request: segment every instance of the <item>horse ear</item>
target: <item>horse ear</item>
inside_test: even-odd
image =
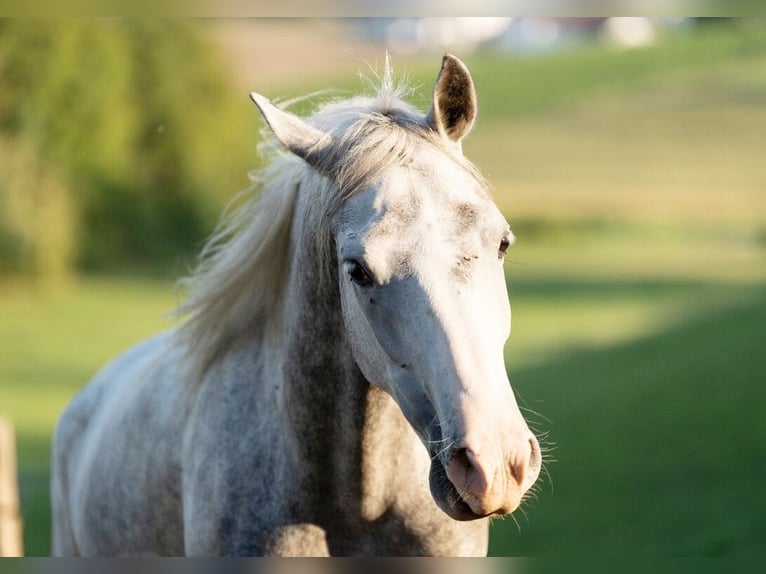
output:
[[[329,142],[330,138],[327,134],[315,128],[296,116],[279,108],[262,95],[253,92],[249,95],[258,108],[269,127],[281,143],[288,149],[311,164],[319,151]]]
[[[477,112],[477,99],[473,80],[467,68],[463,62],[451,54],[444,54],[441,67],[434,89],[432,104],[426,119],[432,129],[459,145],[462,138],[468,134],[474,123]]]

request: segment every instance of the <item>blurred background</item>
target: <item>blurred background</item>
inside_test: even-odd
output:
[[[479,92],[480,115],[463,149],[489,178],[496,198],[518,237],[505,263],[515,322],[506,352],[509,374],[530,422],[549,445],[546,472],[535,495],[511,518],[493,522],[490,552],[495,555],[729,555],[766,552],[766,358],[766,22],[748,19],[543,18],[144,20],[0,20],[0,409],[16,426],[26,555],[49,553],[48,461],[52,428],[64,405],[106,360],[138,340],[173,323],[164,315],[175,307],[174,280],[187,272],[226,202],[248,184],[248,171],[257,167],[260,118],[246,95],[254,89],[272,98],[289,98],[330,87],[329,98],[363,92],[389,50],[395,70],[416,88],[412,102],[426,110],[443,51],[452,51],[470,66]]]

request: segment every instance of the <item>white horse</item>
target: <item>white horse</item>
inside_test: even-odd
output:
[[[477,106],[473,80],[461,60],[447,54],[437,79],[430,110],[425,115],[399,100],[387,65],[377,96],[330,103],[305,120],[282,110],[257,93],[251,95],[278,142],[273,144],[274,159],[262,174],[261,192],[222,224],[203,252],[199,269],[187,281],[190,296],[181,310],[189,318],[180,328],[154,337],[125,352],[95,376],[63,413],[55,433],[52,464],[53,548],[56,555],[359,555],[486,555],[489,516],[513,512],[540,472],[540,447],[520,413],[504,367],[503,347],[510,330],[510,309],[503,269],[504,254],[514,237],[476,169],[462,156],[461,141],[474,124]]]

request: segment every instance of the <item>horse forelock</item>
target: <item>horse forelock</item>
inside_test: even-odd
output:
[[[306,121],[331,136],[332,143],[315,158],[315,168],[281,148],[271,133],[265,134],[262,149],[269,160],[265,168],[252,174],[253,186],[245,192],[250,196],[235,209],[228,209],[200,254],[196,270],[178,283],[186,292],[186,300],[178,307],[177,314],[187,319],[177,332],[181,344],[185,347],[191,378],[199,383],[211,366],[233,345],[244,336],[281,337],[284,330],[282,310],[290,266],[290,232],[299,187],[309,194],[303,221],[303,233],[312,235],[322,281],[332,280],[331,273],[336,255],[329,221],[347,200],[381,178],[390,167],[412,162],[418,145],[433,146],[483,182],[477,169],[427,125],[425,115],[399,98],[408,89],[401,84],[394,87],[388,66],[375,97],[360,97],[323,104]]]

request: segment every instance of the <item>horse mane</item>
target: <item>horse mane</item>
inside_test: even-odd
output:
[[[290,267],[291,233],[299,189],[304,186],[312,196],[306,204],[303,232],[312,234],[315,242],[315,254],[325,275],[319,281],[329,281],[330,260],[336,257],[329,221],[346,200],[376,179],[390,166],[407,161],[418,142],[430,142],[480,178],[478,172],[462,155],[446,145],[426,124],[425,115],[399,99],[409,88],[403,83],[394,86],[390,66],[386,60],[385,72],[374,96],[360,97],[320,104],[314,114],[303,120],[333,137],[333,145],[319,160],[325,168],[317,170],[283,148],[267,128],[262,131],[261,153],[267,158],[266,167],[251,174],[252,186],[234,199],[199,255],[197,267],[178,283],[186,293],[186,300],[178,306],[176,314],[187,319],[176,332],[184,349],[192,378],[200,382],[208,370],[233,345],[246,336],[277,339],[285,334],[283,306]],[[331,172],[332,179],[320,174]]]

